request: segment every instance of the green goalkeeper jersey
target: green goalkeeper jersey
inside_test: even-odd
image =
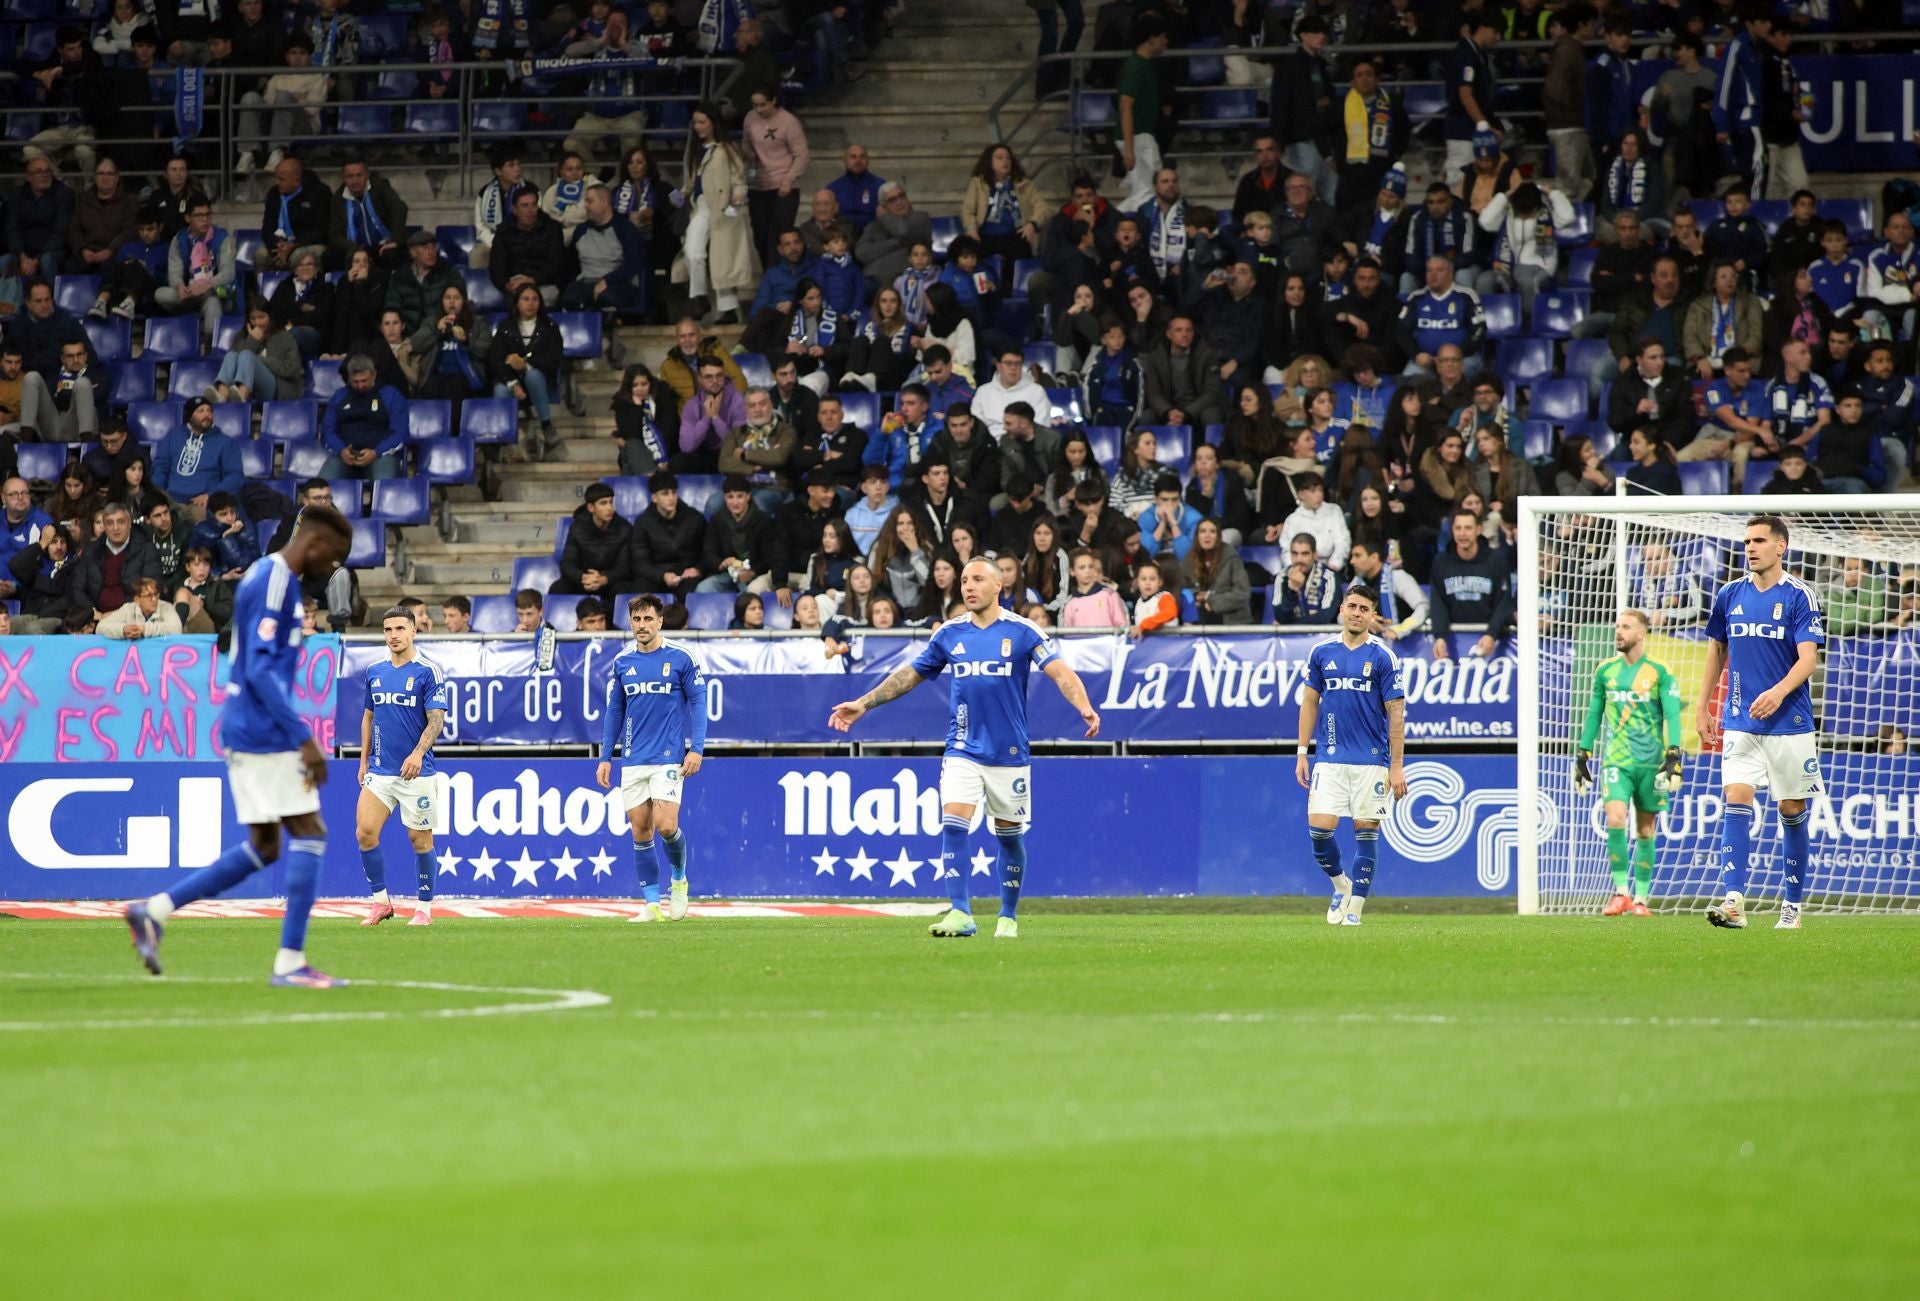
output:
[[[1646,658],[1631,664],[1624,656],[1614,655],[1596,669],[1589,711],[1581,734],[1579,749],[1591,752],[1604,720],[1608,739],[1600,761],[1608,767],[1659,767],[1666,748],[1681,745],[1682,704],[1675,678],[1665,666]]]

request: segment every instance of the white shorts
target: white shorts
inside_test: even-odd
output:
[[[1769,789],[1774,799],[1801,800],[1823,792],[1815,736],[1812,732],[1775,736],[1739,731],[1725,731],[1723,735],[1721,774],[1723,786],[1737,784]]]
[[[976,811],[976,819],[983,814],[1003,822],[1026,823],[1031,822],[1031,774],[1028,766],[987,766],[963,758],[945,757],[942,763],[939,787],[942,805],[959,804],[972,806]]]
[[[660,765],[630,765],[622,767],[621,788],[625,808],[631,810],[650,800],[679,805],[682,801],[683,774],[679,764],[664,764]]]
[[[413,830],[433,830],[437,811],[439,784],[437,776],[424,776],[413,779],[369,773],[363,784],[365,790],[391,811],[397,809],[405,826]]]
[[[1327,815],[1364,821],[1385,821],[1389,811],[1388,768],[1384,766],[1321,762],[1311,768],[1308,808],[1309,815]]]
[[[229,787],[238,821],[245,826],[276,824],[286,817],[319,812],[320,792],[308,784],[304,762],[299,751],[271,753],[249,753],[229,752],[226,757]]]

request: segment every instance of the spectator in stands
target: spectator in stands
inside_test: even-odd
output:
[[[861,468],[859,488],[862,495],[848,507],[845,518],[857,548],[863,553],[870,553],[888,518],[900,503],[891,492],[886,467],[880,464],[868,463]]]
[[[884,586],[886,593],[906,608],[917,608],[932,570],[933,555],[931,547],[921,533],[913,510],[905,505],[897,506],[883,522],[870,551],[868,563],[876,577]],[[874,627],[883,626],[876,619]]]
[[[1128,626],[1127,612],[1114,584],[1103,577],[1101,556],[1097,550],[1083,546],[1072,549],[1068,556],[1072,581],[1071,587],[1065,590],[1058,623],[1064,628],[1104,628],[1118,630]]]
[[[78,551],[65,530],[53,525],[43,525],[28,544],[12,554],[7,563],[5,594],[20,603],[20,615],[12,623],[16,635],[58,632],[60,618],[75,604],[74,581],[79,569],[73,560]]]
[[[842,225],[838,220],[838,203],[832,189],[820,189],[815,192],[810,201],[808,220],[801,222],[797,227],[808,255],[817,258],[825,252],[826,233],[837,225],[847,232],[849,252],[855,235],[849,226]]]
[[[544,625],[544,595],[536,589],[524,588],[515,593],[516,626],[512,631],[516,634],[537,634]]]
[[[358,340],[348,346],[348,353],[363,353],[374,361],[379,384],[389,385],[409,398],[429,396],[422,387],[432,377],[438,349],[438,323],[428,319],[412,336],[408,336],[399,311],[388,309],[381,311],[379,333],[375,338]]]
[[[1620,139],[1617,155],[1608,166],[1601,184],[1598,214],[1602,222],[1610,223],[1621,214],[1632,213],[1657,229],[1663,229],[1668,208],[1660,161],[1653,154],[1644,132],[1637,127],[1628,129]],[[1604,224],[1600,231],[1601,240],[1606,240],[1610,230]]]
[[[575,604],[575,631],[585,633],[606,633],[611,631],[609,606],[600,597],[584,596]]]
[[[349,0],[311,0],[316,12],[307,24],[307,36],[313,46],[315,66],[333,68],[354,66],[358,61],[360,33],[356,19],[346,11]]]
[[[1820,585],[1819,602],[1829,635],[1846,636],[1869,632],[1888,619],[1888,590],[1885,576],[1877,571],[1871,562],[1858,556],[1848,556],[1842,561],[1839,573]],[[1893,744],[1882,747],[1882,754],[1904,754],[1904,733],[1899,741],[1893,740],[1898,728],[1888,723],[1880,728],[1880,736]]]
[[[1659,341],[1669,358],[1683,355],[1682,342],[1688,317],[1688,305],[1683,297],[1679,261],[1664,253],[1652,261],[1646,286],[1624,294],[1607,333],[1610,356],[1596,357],[1584,375],[1589,384],[1590,396],[1597,396],[1603,383],[1626,374],[1635,363],[1638,342],[1649,337]],[[1602,251],[1602,258],[1618,249],[1618,245]]]
[[[1824,494],[1826,488],[1818,473],[1810,464],[1804,449],[1790,446],[1781,452],[1776,469],[1761,491],[1764,495]]]
[[[63,468],[52,496],[48,499],[47,509],[56,524],[75,541],[81,543],[91,540],[97,513],[105,504],[105,498],[89,471],[77,461],[69,461]]]
[[[471,601],[466,596],[457,594],[442,598],[441,605],[443,623],[448,634],[464,634],[471,631]]]
[[[348,256],[346,268],[339,282],[332,286],[335,306],[323,353],[327,356],[344,356],[347,352],[367,350],[355,344],[383,337],[382,319],[385,313],[393,309],[400,318],[399,338],[405,338],[411,327],[403,314],[388,306],[389,276],[368,250],[356,250]]]
[[[1611,217],[1612,240],[1602,243],[1590,272],[1591,308],[1586,318],[1575,326],[1574,337],[1605,337],[1624,301],[1648,288],[1657,252],[1646,239],[1640,214],[1632,210],[1622,210]]]
[[[138,208],[134,220],[134,237],[119,244],[110,256],[94,267],[101,277],[100,288],[88,315],[103,321],[111,314],[130,319],[157,314],[154,290],[166,281],[168,246],[163,234],[163,211],[156,206],[144,205]]]
[[[1267,302],[1257,295],[1254,268],[1243,260],[1230,267],[1228,283],[1208,291],[1204,296],[1198,310],[1199,332],[1220,359],[1219,376],[1223,382],[1231,382],[1244,371],[1246,379],[1252,380],[1260,366],[1262,334],[1267,314]]]
[[[1857,388],[1849,387],[1841,391],[1835,402],[1833,419],[1823,427],[1809,449],[1812,465],[1830,492],[1863,493],[1884,489],[1889,484],[1889,474],[1881,439],[1875,429],[1864,420],[1861,394]]]
[[[648,282],[657,278],[663,292],[668,274],[679,249],[679,241],[673,229],[671,187],[658,175],[650,153],[643,145],[625,151],[621,174],[611,191],[615,214],[628,220],[640,234],[645,247]],[[653,286],[648,284],[648,301],[660,301]]]
[[[851,228],[856,237],[861,236],[880,212],[881,189],[886,183],[885,179],[871,172],[869,151],[863,145],[851,144],[842,153],[843,173],[826,185],[836,199],[838,219]]]
[[[1375,596],[1376,608],[1370,631],[1388,641],[1394,641],[1426,624],[1429,613],[1429,600],[1416,581],[1400,567],[1387,565],[1382,546],[1370,540],[1356,538],[1350,553],[1354,581],[1365,586]]]
[[[969,178],[962,201],[961,222],[963,233],[977,242],[986,254],[1005,258],[1009,270],[1017,260],[1037,256],[1041,244],[1039,224],[1045,207],[1038,190],[1007,145],[997,144],[984,148]]]
[[[878,463],[887,469],[891,483],[897,488],[908,469],[925,455],[939,429],[939,422],[929,418],[930,399],[925,384],[909,383],[899,391],[897,410],[883,416],[878,436],[870,440],[865,454],[868,461]]]
[[[720,474],[748,479],[753,486],[756,504],[765,512],[774,513],[791,497],[791,480],[787,470],[798,439],[794,429],[776,415],[770,393],[763,386],[750,387],[744,400],[744,419],[725,433],[718,452],[717,467]]]
[[[1333,207],[1320,196],[1333,192],[1318,188],[1307,176],[1296,174],[1287,178],[1282,187],[1283,201],[1272,211],[1273,239],[1288,269],[1310,276],[1316,272],[1340,241]]]
[[[1192,455],[1193,473],[1184,492],[1183,501],[1192,509],[1219,522],[1227,545],[1238,547],[1253,528],[1253,511],[1242,481],[1237,474],[1223,467],[1218,449],[1207,443],[1196,443]]]
[[[1342,357],[1357,344],[1370,346],[1379,353],[1378,368],[1384,373],[1397,373],[1404,362],[1398,350],[1397,325],[1400,304],[1388,286],[1382,267],[1365,255],[1354,264],[1351,274],[1352,284],[1344,295],[1320,304],[1321,336],[1326,346]]]
[[[747,415],[744,397],[730,385],[724,363],[716,356],[703,356],[698,365],[699,391],[685,402],[680,412],[678,437],[679,451],[672,463],[672,469],[682,473],[713,473],[717,471],[718,457],[723,440],[733,429],[746,423]]]
[[[1455,623],[1483,623],[1487,627],[1468,653],[1488,657],[1496,651],[1500,640],[1512,631],[1514,606],[1507,564],[1482,544],[1479,519],[1469,511],[1458,511],[1451,518],[1452,544],[1433,562],[1431,603],[1433,656],[1437,661],[1454,657],[1451,637]]]
[[[215,556],[215,570],[225,579],[237,582],[261,555],[256,534],[252,526],[242,515],[236,497],[227,493],[216,493],[209,498],[207,515],[185,539],[187,546],[205,549]],[[156,506],[149,519],[148,538],[160,567],[162,585],[170,590],[179,580],[184,562],[184,550],[170,537],[176,530],[169,527],[166,532],[168,544],[163,546],[159,523],[163,506]]]
[[[1118,76],[1117,120],[1115,138],[1126,191],[1120,206],[1127,211],[1135,211],[1145,204],[1153,193],[1153,179],[1161,168],[1161,148],[1158,141],[1172,123],[1163,123],[1163,106],[1159,75],[1151,63],[1162,55],[1170,44],[1165,17],[1155,12],[1141,12],[1132,22],[1131,40],[1134,50],[1121,66]]]
[[[640,232],[629,222],[616,218],[610,189],[594,183],[586,190],[584,220],[572,229],[570,239],[577,275],[561,292],[562,305],[573,311],[601,310],[636,315],[644,313],[646,303],[647,249]]]
[[[759,631],[765,628],[765,608],[760,596],[741,592],[735,599],[730,619],[727,626],[729,631]]]
[[[1364,57],[1352,62],[1349,88],[1338,104],[1342,135],[1342,162],[1337,191],[1322,190],[1323,195],[1332,196],[1337,208],[1344,210],[1365,204],[1379,190],[1406,151],[1412,130],[1401,99],[1380,86],[1380,69],[1374,60]]]
[[[16,476],[7,478],[0,488],[0,498],[4,499],[3,529],[0,533],[0,559],[10,563],[15,556],[42,535],[42,531],[53,524],[52,517],[34,505],[28,482]],[[12,582],[0,582],[0,596],[13,596]]]
[[[166,286],[155,290],[155,301],[160,309],[178,315],[197,310],[201,314],[203,339],[210,340],[234,295],[236,242],[230,232],[213,224],[210,203],[202,196],[197,196],[189,202],[186,227],[173,237],[170,243]]]
[[[1321,305],[1305,274],[1289,272],[1282,279],[1279,292],[1267,321],[1264,338],[1265,377],[1269,383],[1277,381],[1281,373],[1303,356],[1323,356],[1328,349],[1320,328]]]
[[[741,122],[742,150],[749,164],[748,199],[755,250],[763,263],[772,263],[777,235],[794,227],[798,219],[799,183],[811,159],[804,129],[796,117],[781,105],[778,82],[770,82],[751,91],[749,112]]]
[[[1671,446],[1679,447],[1693,440],[1693,400],[1691,386],[1681,374],[1667,367],[1665,349],[1656,338],[1644,337],[1636,346],[1636,371],[1620,376],[1611,389],[1607,413],[1608,424],[1622,439],[1635,427],[1647,427]]]
[[[1863,399],[1863,417],[1879,434],[1889,472],[1889,483],[1897,486],[1905,476],[1909,461],[1909,449],[1913,442],[1916,401],[1915,386],[1910,380],[1895,374],[1894,345],[1884,340],[1872,344],[1865,351],[1862,373],[1853,385]]]
[[[86,343],[70,341],[60,344],[58,366],[48,375],[36,370],[24,372],[21,384],[19,413],[21,441],[69,443],[93,438],[98,428],[98,413],[105,409],[110,383],[104,366],[90,359]]]
[[[334,195],[319,178],[307,176],[299,158],[287,157],[274,166],[275,186],[268,193],[264,202],[261,224],[267,260],[275,268],[290,269],[297,253],[306,249],[323,255],[327,247]]]
[[[1753,456],[1775,455],[1787,445],[1809,448],[1832,420],[1834,406],[1831,389],[1823,378],[1811,370],[1811,352],[1805,340],[1789,339],[1780,349],[1780,372],[1766,387],[1766,408],[1771,417],[1769,436],[1759,438]]]
[[[1002,492],[1018,476],[1036,485],[1045,483],[1058,462],[1062,445],[1062,435],[1050,426],[1038,426],[1031,406],[1027,401],[1015,401],[1001,409],[1002,434],[999,445]],[[976,394],[975,415],[979,411]]]
[[[1518,497],[1538,494],[1539,489],[1532,467],[1524,458],[1510,447],[1503,433],[1495,427],[1482,425],[1474,433],[1478,455],[1474,465],[1475,486],[1501,524],[1510,527],[1518,521]]]
[[[206,197],[206,191],[191,177],[188,159],[176,154],[165,163],[162,178],[142,192],[141,199],[143,203],[160,207],[165,215],[164,236],[169,240],[185,227],[188,207],[195,197]]]
[[[400,241],[407,231],[408,207],[384,177],[374,177],[364,160],[355,157],[344,163],[342,188],[332,196],[329,217],[328,262],[335,268],[343,267],[351,253],[358,248],[370,250],[381,265],[392,271],[407,258]]]
[[[476,317],[461,285],[452,283],[442,290],[437,312],[422,320],[419,328],[407,342],[410,352],[423,359],[414,392],[420,397],[450,401],[455,428],[465,400],[488,393],[492,379],[488,361],[492,338],[484,322]]]
[[[1154,554],[1171,553],[1176,560],[1184,560],[1193,543],[1194,531],[1203,517],[1201,512],[1183,502],[1181,485],[1177,475],[1167,473],[1156,479],[1152,500],[1140,509],[1135,518],[1144,545]]]
[[[536,286],[545,305],[550,308],[559,304],[561,283],[567,278],[568,256],[566,236],[559,221],[542,210],[537,193],[529,187],[516,191],[511,208],[511,216],[495,233],[487,270],[491,281],[510,301],[522,285]]]
[[[486,375],[492,382],[494,397],[510,397],[530,406],[539,424],[541,449],[550,452],[559,444],[552,422],[551,395],[557,392],[564,345],[558,327],[548,314],[538,287],[524,283],[512,299],[513,310],[494,332],[486,353]]]
[[[289,330],[300,359],[310,360],[321,352],[326,336],[332,331],[337,310],[333,286],[320,276],[321,259],[316,249],[306,248],[296,255],[291,273],[264,303],[276,331]],[[297,396],[297,392],[278,394],[281,399]]]
[[[615,423],[612,437],[619,449],[619,468],[622,475],[646,476],[667,465],[677,450],[679,406],[670,393],[658,392],[655,376],[642,363],[628,366],[611,404]]]
[[[1768,305],[1763,322],[1763,345],[1768,355],[1777,355],[1779,347],[1790,338],[1804,339],[1811,347],[1819,348],[1838,323],[1832,312],[1814,291],[1811,276],[1806,268],[1782,273],[1776,286],[1772,302]]]
[[[1531,318],[1536,294],[1553,283],[1560,267],[1556,231],[1566,229],[1576,219],[1572,204],[1548,182],[1526,182],[1514,188],[1511,193],[1496,193],[1479,214],[1479,227],[1492,237],[1493,259],[1481,283],[1498,292],[1519,291],[1523,312]]]
[[[697,511],[683,508],[678,495],[678,478],[671,470],[654,474],[649,481],[651,504],[634,522],[630,568],[635,581],[643,592],[678,592],[691,590],[702,576],[700,565],[705,535],[705,521]]]
[[[100,423],[96,444],[82,452],[81,462],[97,483],[104,486],[117,483],[125,466],[133,461],[149,462],[148,450],[130,437],[125,417],[110,415]]]
[[[785,584],[786,559],[780,553],[778,533],[773,519],[755,503],[752,484],[741,474],[728,475],[722,487],[722,507],[707,523],[702,566],[708,575],[699,582],[697,591],[711,593],[765,593]]]
[[[493,177],[477,196],[474,211],[475,244],[469,255],[469,265],[476,269],[489,269],[493,243],[500,227],[510,220],[518,193],[532,191],[538,200],[538,190],[524,179],[522,151],[516,141],[502,141],[489,148],[489,161]]]
[[[232,615],[234,583],[213,574],[213,555],[206,547],[191,547],[185,552],[183,577],[173,585],[173,608],[184,632],[211,635],[225,634],[230,624]]]
[[[1870,315],[1859,326],[1852,320],[1840,318],[1834,320],[1826,332],[1824,343],[1815,353],[1815,365],[1822,378],[1827,380],[1830,387],[1857,382],[1857,369],[1864,356],[1855,352],[1861,325],[1877,330],[1886,328],[1883,322],[1875,322]]]
[[[386,306],[400,311],[409,331],[417,329],[435,307],[442,304],[444,291],[450,286],[460,288],[464,294],[464,278],[456,267],[440,263],[437,237],[432,230],[420,229],[409,234],[407,241],[409,258],[408,265],[394,272],[389,280]]]
[[[1314,539],[1319,559],[1337,571],[1344,564],[1350,545],[1350,536],[1344,512],[1326,499],[1326,482],[1320,474],[1309,472],[1296,477],[1292,482],[1298,505],[1281,526],[1281,535],[1292,539],[1306,533]]]
[[[291,330],[277,323],[266,305],[256,302],[246,312],[246,327],[223,357],[214,382],[204,392],[213,402],[235,401],[245,403],[297,399],[304,389],[305,371],[300,351]]]
[[[1614,496],[1614,475],[1589,438],[1579,435],[1565,435],[1558,441],[1554,461],[1554,487],[1559,496]]]
[[[1270,602],[1276,624],[1325,625],[1335,622],[1341,597],[1341,584],[1336,570],[1319,560],[1314,537],[1306,532],[1291,536],[1289,543],[1289,564],[1273,585]]]
[[[800,283],[813,281],[816,260],[807,250],[803,239],[797,230],[790,229],[779,232],[776,238],[775,256],[769,259],[749,309],[750,316],[769,310],[783,314],[790,313],[797,303]]]
[[[911,336],[909,343],[920,351],[923,358],[936,346],[944,348],[953,371],[969,379],[975,371],[977,353],[976,332],[970,314],[960,302],[950,284],[942,282],[927,288],[925,299],[929,310],[927,318],[919,333]]]
[[[418,597],[409,596],[402,598],[395,603],[398,607],[410,611],[415,624],[416,634],[423,636],[432,634],[434,630],[427,604],[424,600]]]
[[[541,210],[559,222],[563,229],[569,231],[585,217],[584,200],[587,183],[585,159],[577,153],[567,152],[562,156],[553,180],[540,197]]]
[[[66,247],[74,273],[102,274],[108,265],[115,261],[121,248],[133,240],[139,205],[136,195],[121,186],[118,164],[111,158],[101,157],[94,165],[92,186],[80,192],[74,202],[73,213],[67,230]]]
[[[1160,479],[1172,471],[1157,460],[1157,438],[1150,429],[1137,429],[1124,436],[1118,469],[1108,487],[1108,503],[1129,521],[1136,520],[1144,509],[1153,503]]]
[[[969,509],[984,520],[991,500],[999,494],[1002,478],[1001,458],[997,447],[963,402],[954,402],[947,409],[944,426],[932,443],[932,452],[948,463],[952,489],[956,496],[966,499]]]
[[[1027,374],[1023,351],[1010,345],[1000,348],[994,376],[971,396],[971,411],[995,439],[1001,438],[1006,432],[1005,413],[1015,403],[1027,404],[1029,423],[1033,411],[1049,403],[1045,388]],[[1187,349],[1191,348],[1191,322],[1187,321]]]
[[[330,453],[321,473],[327,479],[386,479],[400,476],[398,453],[409,437],[407,398],[392,387],[379,386],[373,361],[364,355],[349,356],[340,369],[346,384],[329,398],[320,423],[320,440]]]
[[[859,237],[854,254],[869,282],[879,285],[893,283],[907,270],[908,254],[915,243],[932,245],[931,218],[914,208],[905,188],[899,182],[884,182],[878,192],[878,211]],[[847,204],[843,194],[843,213]]]
[[[1478,296],[1455,282],[1454,264],[1444,257],[1435,255],[1425,262],[1426,288],[1409,296],[1400,313],[1397,340],[1401,351],[1410,359],[1403,373],[1412,376],[1437,374],[1435,355],[1445,346],[1452,345],[1460,350],[1467,375],[1477,374],[1482,367],[1481,353],[1485,340],[1485,319]]]
[[[83,29],[66,25],[56,29],[54,56],[29,72],[38,87],[42,126],[23,146],[22,152],[28,163],[52,162],[52,155],[70,146],[77,170],[88,172],[95,166],[94,140],[116,134],[123,99],[116,76],[89,45]]]
[[[1472,467],[1465,457],[1463,436],[1456,429],[1445,429],[1421,454],[1412,490],[1406,494],[1407,544],[1403,551],[1409,569],[1419,581],[1426,582],[1441,527],[1445,526],[1451,506],[1473,487]]]
[[[1177,626],[1181,621],[1177,582],[1180,573],[1175,565],[1149,560],[1137,566],[1134,575],[1137,598],[1134,602],[1128,636],[1136,640],[1160,628]]]
[[[1437,182],[1429,186],[1423,208],[1408,217],[1401,267],[1400,288],[1404,295],[1416,292],[1423,274],[1431,287],[1430,262],[1437,258],[1447,262],[1453,273],[1453,280],[1469,290],[1475,285],[1481,258],[1481,241],[1475,216],[1443,185]]]
[[[691,399],[699,389],[698,372],[704,361],[711,359],[720,362],[726,379],[738,393],[745,393],[746,380],[738,365],[717,338],[703,335],[698,321],[689,316],[680,318],[675,327],[675,343],[663,359],[658,370],[658,379],[670,390],[674,400],[682,404]]]
[[[815,445],[819,435],[818,409],[824,398],[816,394],[811,386],[800,382],[798,361],[792,354],[770,358],[774,383],[769,390],[777,418],[793,427],[801,447]]]
[[[963,563],[978,553],[978,537],[985,530],[982,521],[984,512],[973,499],[963,497],[955,491],[950,468],[941,453],[934,449],[908,471],[918,482],[918,490],[903,492],[903,498],[913,504],[921,534],[935,547],[953,547]],[[964,527],[972,536],[972,546],[963,549],[957,537]]]
[[[237,495],[245,480],[238,444],[215,426],[212,404],[202,397],[186,401],[183,423],[163,438],[154,454],[154,483],[189,520],[196,522],[207,513],[209,496],[217,491]]]
[[[1769,257],[1765,227],[1751,212],[1751,201],[1746,191],[1737,187],[1725,194],[1723,215],[1708,224],[1703,238],[1705,250],[1710,257],[1731,265],[1738,274],[1738,284],[1743,291],[1757,288]]]
[[[1586,119],[1587,69],[1584,48],[1593,38],[1598,17],[1589,3],[1579,2],[1564,6],[1548,20],[1553,36],[1542,91],[1547,139],[1555,154],[1555,173],[1568,198],[1575,203],[1585,200],[1593,190],[1596,172]]]
[[[1678,473],[1676,458],[1672,447],[1650,429],[1635,427],[1629,435],[1626,444],[1631,464],[1625,474],[1628,495],[1648,495],[1679,496],[1685,491]]]
[[[159,569],[156,556],[144,537],[134,530],[132,516],[125,506],[112,502],[104,508],[102,534],[89,545],[79,559],[72,591],[75,599],[104,618],[109,611],[118,610],[132,599],[137,584],[143,579],[158,581]]]
[[[142,577],[132,582],[132,598],[101,619],[96,630],[99,635],[112,639],[135,640],[154,637],[179,635],[183,630],[179,616],[173,605],[162,601],[159,581],[152,577]]]
[[[684,162],[692,213],[687,227],[684,247],[693,309],[704,320],[716,312],[729,321],[738,321],[739,298],[756,280],[758,265],[747,211],[747,165],[738,146],[726,137],[717,108],[705,103],[692,111]]]
[[[632,526],[616,513],[613,489],[603,482],[595,482],[584,491],[582,507],[576,508],[560,559],[560,578],[548,589],[555,594],[613,595],[626,590],[631,581]]]

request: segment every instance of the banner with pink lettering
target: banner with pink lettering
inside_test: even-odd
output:
[[[148,640],[121,641],[87,637],[11,637],[0,639],[0,762],[57,763],[111,763],[132,760],[209,760],[219,757],[218,720],[228,678],[228,662],[211,636],[186,635]],[[295,705],[323,749],[331,750],[335,739],[336,687],[342,652],[338,636],[322,635],[305,640],[295,685]]]

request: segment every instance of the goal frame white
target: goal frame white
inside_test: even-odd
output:
[[[1736,494],[1717,495],[1577,497],[1525,496],[1518,499],[1516,597],[1516,643],[1518,655],[1518,765],[1516,788],[1518,824],[1517,909],[1520,916],[1540,914],[1540,820],[1537,796],[1540,758],[1541,673],[1539,527],[1545,517],[1575,514],[1606,517],[1615,520],[1615,580],[1619,606],[1624,609],[1628,601],[1627,522],[1634,517],[1707,513],[1758,515],[1776,511],[1786,516],[1824,511],[1854,513],[1877,509],[1920,515],[1920,493],[1822,494],[1783,496]]]

